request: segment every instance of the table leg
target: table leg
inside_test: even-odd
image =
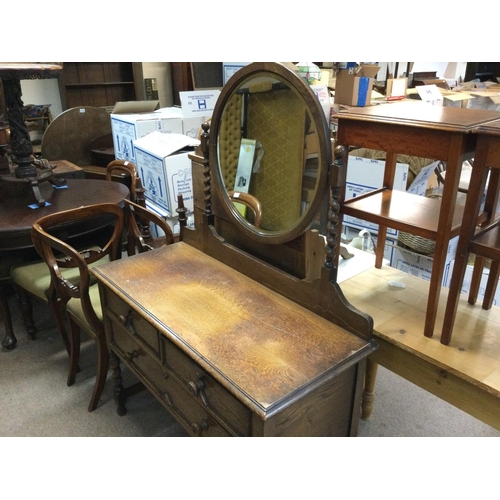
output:
[[[3,287],[0,287],[0,311],[5,327],[5,337],[2,342],[2,346],[7,349],[12,349],[17,345],[17,340],[14,334],[10,310],[5,291]]]
[[[122,416],[126,415],[127,411],[125,406],[126,398],[126,393],[122,381],[120,364],[120,360],[118,356],[110,349],[109,353],[110,355],[110,366],[112,370],[112,378],[114,382],[114,386],[113,391],[115,403],[117,404],[117,411],[118,415]]]
[[[375,394],[374,390],[375,386],[377,372],[378,368],[378,364],[368,358],[367,361],[365,376],[365,382],[364,389],[362,397],[362,410],[361,417],[363,420],[367,420],[370,418],[375,398]]]

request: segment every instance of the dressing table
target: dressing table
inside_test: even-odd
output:
[[[192,156],[195,226],[194,230],[181,224],[181,241],[139,255],[93,268],[100,290],[107,339],[111,354],[115,397],[120,415],[126,414],[126,399],[130,391],[122,386],[121,368],[124,364],[193,436],[356,436],[359,421],[366,360],[377,348],[373,335],[373,319],[349,304],[337,282],[336,251],[339,194],[345,178],[342,147],[332,158],[328,127],[319,103],[309,86],[291,69],[279,63],[252,63],[236,73],[223,88],[209,125],[204,123],[200,148]],[[239,151],[246,140],[252,141],[257,151],[245,184],[238,181]],[[258,200],[262,213],[261,221],[255,225],[253,210],[239,206],[233,192],[245,186],[245,194]],[[328,199],[326,238],[311,227]]]

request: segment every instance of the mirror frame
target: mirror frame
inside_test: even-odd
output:
[[[218,195],[225,210],[230,219],[241,231],[254,240],[267,244],[281,244],[292,240],[303,234],[313,223],[325,198],[325,191],[327,187],[327,178],[332,156],[329,129],[321,104],[311,88],[294,70],[281,63],[273,62],[254,62],[238,70],[228,81],[223,88],[217,102],[210,121],[209,152],[210,167]],[[231,201],[227,192],[219,166],[218,155],[218,138],[221,119],[227,103],[235,91],[259,73],[263,73],[276,78],[289,85],[303,99],[315,125],[318,136],[319,153],[318,176],[314,197],[305,213],[298,219],[296,224],[282,231],[267,231],[254,226],[243,218]]]

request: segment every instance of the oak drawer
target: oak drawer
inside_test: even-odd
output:
[[[198,402],[184,390],[172,376],[162,368],[158,361],[132,337],[114,323],[112,333],[111,347],[127,364],[130,369],[138,376],[140,380],[148,386],[150,391],[154,393],[187,430],[198,436],[227,436],[231,435],[219,424],[216,419],[200,406]]]
[[[159,334],[157,330],[141,316],[115,294],[106,290],[106,308],[108,316],[119,326],[140,342],[141,342],[153,351],[159,360]]]
[[[162,353],[162,360],[165,370],[172,374],[199,403],[206,408],[237,435],[249,435],[251,422],[251,411],[239,401],[206,372],[193,360],[179,348],[166,338],[161,337],[160,342]]]

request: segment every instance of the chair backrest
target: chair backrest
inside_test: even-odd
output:
[[[110,181],[113,180],[113,174],[127,174],[130,178],[130,185],[128,186],[130,191],[130,199],[135,202],[136,200],[137,178],[137,170],[135,164],[129,161],[125,160],[113,160],[107,165],[106,170],[106,180]]]
[[[91,303],[89,292],[91,281],[88,266],[104,259],[115,260],[120,257],[121,240],[123,229],[123,210],[119,205],[110,203],[95,204],[52,214],[43,217],[33,224],[31,231],[32,240],[35,248],[47,265],[51,276],[51,283],[46,296],[56,294],[65,305],[71,298],[80,299],[85,316],[88,322],[98,328],[100,324]],[[51,234],[51,228],[101,217],[108,216],[112,217],[114,224],[112,234],[104,246],[97,250],[93,249],[78,251],[70,245]],[[78,283],[73,283],[62,275],[61,269],[78,268],[79,272]]]
[[[125,212],[127,231],[127,252],[130,257],[136,253],[142,253],[164,245],[171,244],[174,242],[174,237],[171,229],[167,222],[150,210],[128,200],[124,200],[125,204]],[[162,231],[164,235],[155,237],[151,234],[150,229],[151,224],[155,224],[158,229]]]

